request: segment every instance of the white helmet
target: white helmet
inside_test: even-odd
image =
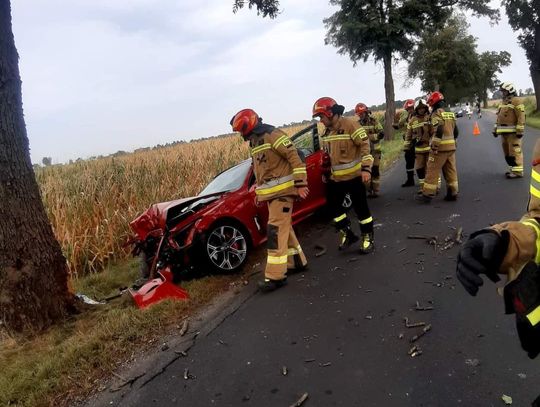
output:
[[[517,92],[515,87],[513,83],[509,82],[503,82],[502,84],[501,82],[500,88],[501,90],[505,90],[509,92],[511,94],[516,94]]]
[[[414,107],[415,112],[419,107],[423,107],[427,109],[426,110],[428,109],[428,105],[426,100],[424,99],[419,99],[415,102]]]

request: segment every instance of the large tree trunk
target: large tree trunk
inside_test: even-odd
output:
[[[386,102],[385,122],[384,127],[385,139],[389,140],[393,138],[393,130],[392,123],[394,119],[395,113],[395,100],[394,85],[392,71],[392,57],[391,53],[384,56],[383,61],[385,77],[384,81]]]
[[[30,159],[28,141],[22,107],[21,83],[18,65],[18,54],[15,46],[11,22],[10,0],[1,0],[0,5],[0,328],[12,331],[40,330],[63,317],[73,306],[73,298],[68,289],[68,271],[66,261],[55,238],[42,202]]]
[[[540,112],[540,25],[538,25],[535,30],[535,51],[532,57],[530,68],[530,72],[535,92],[536,102],[536,112]]]

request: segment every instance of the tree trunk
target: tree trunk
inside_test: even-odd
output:
[[[384,56],[383,61],[385,77],[384,83],[385,89],[386,104],[385,121],[384,127],[385,139],[388,140],[393,139],[394,130],[392,124],[395,114],[395,100],[394,85],[392,71],[392,56],[391,51]]]
[[[534,40],[535,44],[534,48],[534,52],[530,58],[530,72],[533,85],[535,91],[536,105],[536,112],[540,112],[540,25],[537,25],[535,31],[535,36]]]
[[[28,141],[22,107],[21,83],[18,65],[18,56],[12,31],[10,1],[4,0],[0,2],[0,328],[18,332],[41,330],[63,317],[73,308],[74,300],[68,289],[68,271],[66,261],[55,238],[44,208],[30,159]]]

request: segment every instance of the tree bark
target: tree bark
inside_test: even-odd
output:
[[[530,72],[533,85],[535,92],[536,104],[536,108],[535,112],[540,112],[540,25],[537,25],[535,32],[535,50],[530,61]]]
[[[16,332],[41,330],[62,318],[73,309],[74,300],[68,289],[68,272],[67,265],[46,214],[30,159],[28,141],[22,106],[21,83],[18,64],[18,54],[16,49],[12,30],[10,0],[2,0],[0,4],[0,328]]]
[[[384,81],[386,104],[385,120],[384,129],[385,139],[389,140],[393,138],[394,130],[392,124],[395,114],[395,97],[393,77],[392,70],[392,55],[389,51],[383,58],[384,71],[385,77]]]

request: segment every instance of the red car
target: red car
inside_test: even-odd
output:
[[[268,214],[266,203],[256,204],[255,179],[252,166],[252,160],[248,159],[216,176],[198,196],[155,204],[129,224],[135,233],[134,244],[134,254],[141,256],[141,274],[146,278],[152,266],[157,270],[170,267],[176,280],[180,280],[184,272],[197,269],[215,272],[227,273],[239,270],[246,261],[250,250],[266,241],[266,229]],[[328,155],[320,147],[317,125],[313,124],[291,137],[302,159],[306,163],[310,193],[307,199],[295,203],[293,213],[293,223],[297,223],[304,219],[326,203],[326,185],[323,179],[329,160]]]

